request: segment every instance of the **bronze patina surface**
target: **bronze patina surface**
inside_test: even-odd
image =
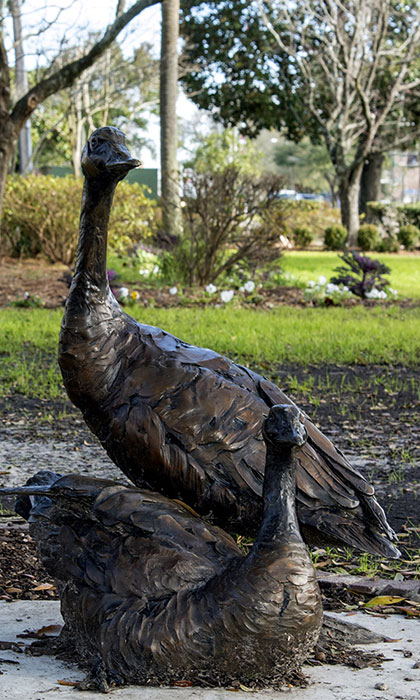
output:
[[[36,541],[42,562],[58,583],[65,626],[54,648],[72,649],[77,662],[89,672],[80,688],[106,690],[113,685],[170,682],[179,679],[195,682],[209,678],[212,683],[229,684],[233,681],[275,683],[300,667],[318,638],[322,619],[321,600],[314,570],[299,530],[295,510],[295,454],[307,437],[298,408],[289,405],[272,407],[264,426],[267,453],[263,493],[263,514],[258,536],[249,554],[245,557],[230,536],[162,495],[109,481],[73,475],[63,477],[44,471],[32,478],[26,487],[0,491],[21,494],[17,508],[30,522],[30,532]]]
[[[110,290],[106,273],[107,228],[114,190],[119,180],[139,162],[132,159],[125,146],[123,134],[115,128],[103,127],[92,134],[83,153],[82,163],[85,179],[80,226],[80,241],[75,273],[67,302],[60,336],[59,361],[65,386],[72,402],[80,408],[89,427],[98,437],[111,458],[135,484],[184,501],[209,520],[232,531],[255,534],[262,511],[262,493],[265,458],[262,424],[271,406],[292,402],[277,386],[258,374],[208,349],[192,346],[158,328],[138,323],[123,311]],[[370,552],[392,557],[399,554],[392,542],[395,537],[374,495],[374,489],[305,415],[308,440],[297,452],[297,513],[305,541],[317,543],[343,543]]]

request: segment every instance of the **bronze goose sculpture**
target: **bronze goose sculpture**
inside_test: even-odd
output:
[[[0,492],[25,494],[19,509],[29,518],[31,535],[36,539],[42,561],[59,586],[64,622],[62,641],[66,648],[72,647],[82,666],[90,670],[80,687],[107,690],[111,684],[207,680],[226,685],[236,679],[245,684],[251,678],[267,683],[277,682],[301,666],[318,637],[323,613],[315,573],[298,527],[295,509],[295,452],[307,438],[298,408],[293,405],[273,406],[263,426],[267,448],[263,501],[263,515],[256,541],[246,557],[228,534],[161,495],[108,481],[75,475],[62,477],[44,472],[31,479],[31,485],[15,489],[0,489]]]
[[[275,384],[209,349],[195,347],[158,328],[139,323],[124,312],[110,290],[106,273],[107,228],[113,194],[117,183],[139,162],[132,159],[125,145],[124,135],[116,128],[104,127],[91,134],[82,156],[84,179],[78,257],[60,334],[59,361],[66,390],[73,403],[80,408],[89,427],[98,437],[110,457],[133,483],[143,488],[155,489],[169,497],[182,499],[202,515],[231,531],[254,534],[261,514],[265,450],[262,434],[262,422],[273,404],[293,403]],[[374,489],[307,417],[304,418],[309,439],[297,454],[297,512],[304,540],[313,543],[343,543],[376,554],[394,557],[400,555],[392,542],[396,537],[374,495]]]

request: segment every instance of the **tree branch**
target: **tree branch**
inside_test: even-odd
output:
[[[17,131],[21,129],[26,120],[38,105],[51,95],[71,85],[78,76],[89,67],[101,56],[130,21],[148,7],[159,4],[162,0],[137,0],[130,9],[115,19],[113,23],[109,25],[101,39],[82,57],[64,66],[49,77],[41,81],[24,95],[14,106],[11,117]]]

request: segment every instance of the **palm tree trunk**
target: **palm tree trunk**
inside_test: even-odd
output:
[[[176,237],[181,231],[181,218],[179,188],[179,177],[177,157],[177,149],[178,143],[176,105],[177,93],[178,66],[177,42],[179,34],[179,0],[163,0],[162,9],[161,52],[160,75],[160,111],[161,133],[161,187],[162,209],[162,222],[164,232]]]

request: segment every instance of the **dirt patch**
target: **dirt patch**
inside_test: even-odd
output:
[[[14,260],[2,258],[0,262],[0,307],[4,307],[24,298],[25,292],[40,299],[40,303],[47,308],[56,308],[64,305],[68,291],[68,283],[66,275],[69,271],[68,267],[58,264],[46,266],[45,262],[33,260],[23,261],[18,263]]]
[[[420,565],[410,566],[409,560],[419,560],[420,550],[420,403],[419,398],[420,368],[370,366],[366,367],[311,366],[306,368],[289,366],[278,369],[272,377],[308,414],[374,485],[379,499],[386,511],[391,525],[400,535],[400,545],[407,563],[401,563],[402,576],[410,578],[420,574]],[[124,481],[124,476],[110,460],[97,440],[88,430],[79,412],[67,401],[43,401],[16,395],[0,401],[0,485],[20,485],[39,469],[49,469],[61,473],[76,472]],[[34,595],[50,599],[54,590],[34,591],[34,581],[51,583],[34,562],[34,547],[27,532],[20,530],[5,537],[6,529],[0,529],[0,539],[3,543],[0,557],[0,595],[9,599]],[[334,597],[330,591],[325,600],[325,607],[330,609],[358,603],[361,597],[350,592]],[[318,565],[329,569],[352,573],[355,560],[337,561],[321,553]],[[4,514],[0,521],[9,523],[14,501],[3,498],[1,503]],[[387,562],[380,564],[380,575],[387,575]]]

